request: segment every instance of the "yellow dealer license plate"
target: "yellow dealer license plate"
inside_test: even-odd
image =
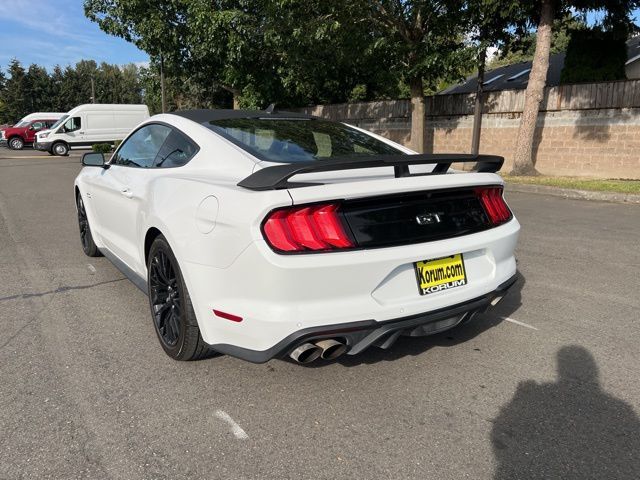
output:
[[[424,295],[468,284],[467,283],[466,273],[462,254],[457,254],[450,256],[436,259],[417,262],[415,264],[416,276],[420,294]]]

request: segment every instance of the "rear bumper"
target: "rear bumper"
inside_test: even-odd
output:
[[[515,218],[504,225],[482,232],[440,241],[380,249],[325,253],[310,255],[277,255],[261,240],[257,240],[245,248],[230,265],[220,268],[190,261],[181,261],[181,268],[190,293],[203,339],[215,348],[234,354],[226,346],[237,346],[249,351],[272,352],[277,345],[299,332],[318,331],[328,326],[343,325],[380,326],[389,321],[422,317],[427,312],[438,312],[482,297],[497,290],[517,273],[514,253],[520,226]],[[425,295],[419,295],[414,262],[446,256],[463,253],[468,284],[460,287]],[[243,318],[242,322],[232,322],[214,315],[214,309]],[[259,358],[270,358],[274,354],[264,353]],[[208,248],[216,252],[217,245],[213,243]]]
[[[429,312],[381,322],[370,320],[308,328],[291,334],[267,350],[258,351],[227,344],[215,344],[211,347],[218,352],[234,356],[255,363],[263,363],[275,358],[282,358],[302,343],[328,338],[341,338],[348,347],[347,355],[357,355],[373,345],[387,349],[401,336],[426,336],[442,332],[469,321],[478,313],[484,312],[494,300],[503,297],[518,279],[516,274],[508,280],[489,293],[459,304]]]

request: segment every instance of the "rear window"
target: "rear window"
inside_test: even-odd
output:
[[[367,134],[339,123],[313,119],[277,119],[241,118],[239,119],[226,119],[210,121],[204,125],[224,137],[261,160],[273,162],[286,163],[331,159],[337,157],[360,155],[402,154],[403,152]]]

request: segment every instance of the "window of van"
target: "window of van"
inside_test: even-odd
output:
[[[79,130],[81,127],[81,118],[79,117],[71,117],[64,125],[64,131],[67,132],[71,132]]]

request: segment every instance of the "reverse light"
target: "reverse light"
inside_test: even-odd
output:
[[[503,190],[502,187],[484,187],[476,189],[476,194],[481,202],[484,209],[492,225],[496,226],[506,222],[511,218],[511,213],[503,198],[502,194]]]
[[[334,203],[289,208],[277,210],[268,215],[263,224],[263,234],[266,240],[274,250],[285,252],[324,251],[355,247],[344,228],[338,212],[340,206]]]

